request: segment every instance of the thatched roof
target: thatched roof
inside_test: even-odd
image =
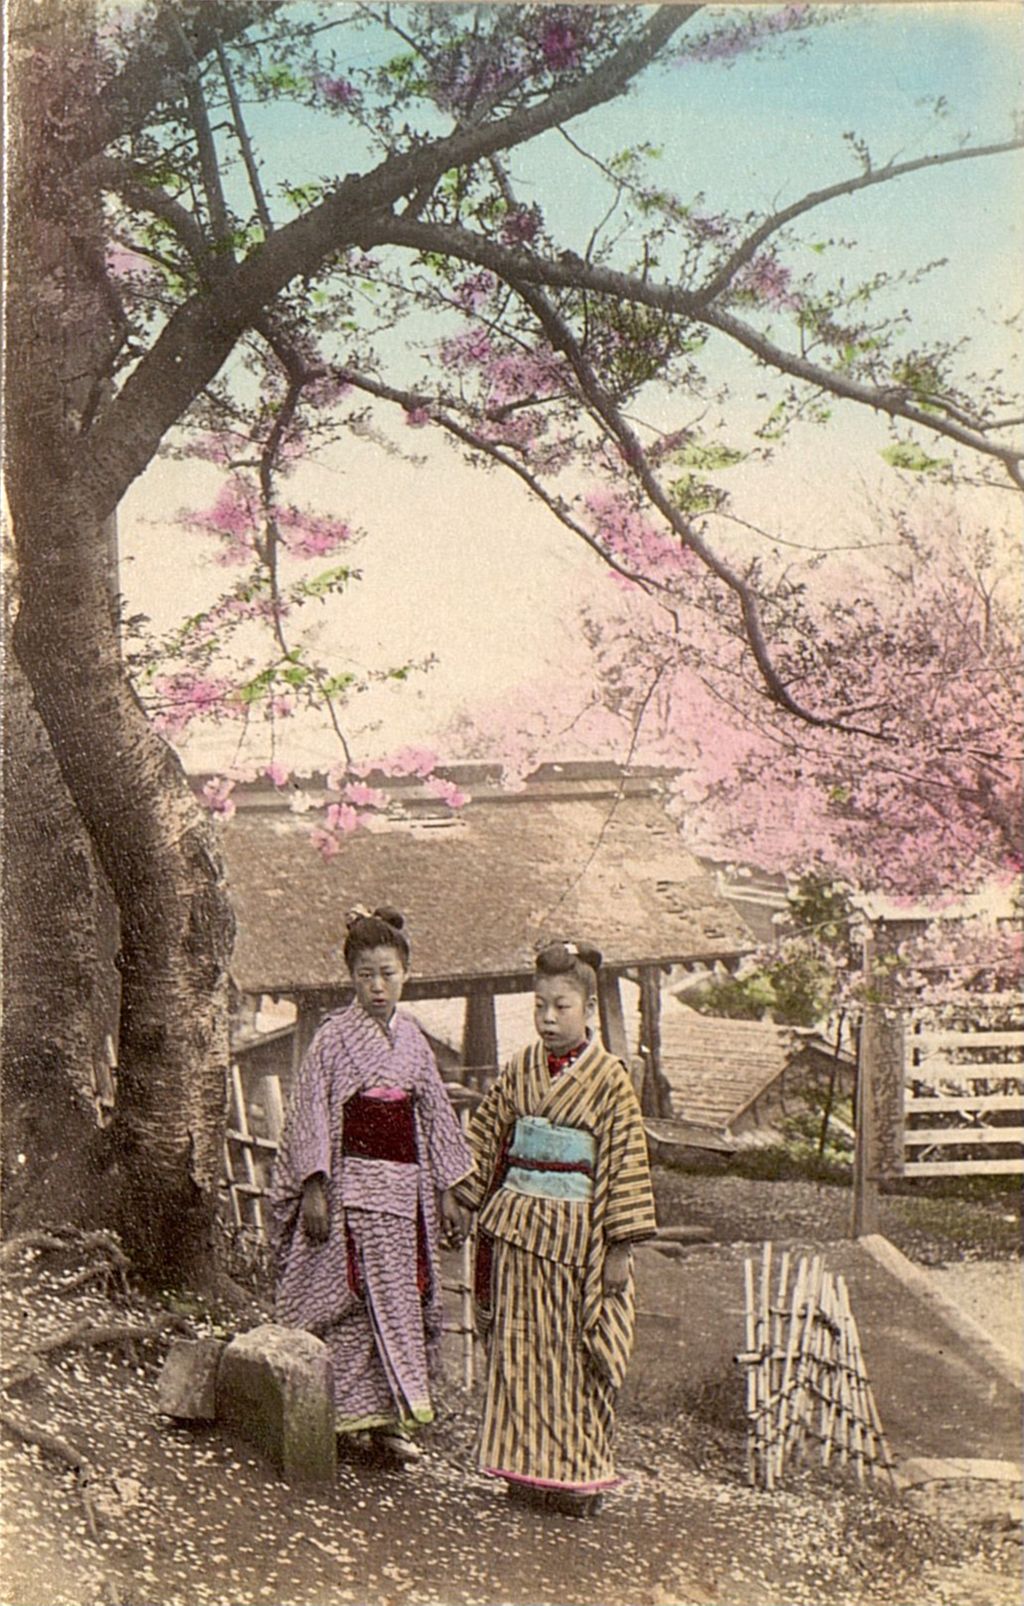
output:
[[[667,997],[661,1015],[661,1071],[670,1085],[673,1114],[682,1119],[704,1122],[721,1129],[728,1128],[782,1074],[794,1049],[794,1029],[759,1021],[735,1020],[703,1015]]]
[[[336,987],[343,976],[340,955],[345,911],[354,904],[392,903],[405,912],[413,943],[413,975],[405,995],[463,989],[458,985],[481,979],[508,988],[529,983],[532,951],[540,938],[578,935],[598,944],[608,966],[732,957],[754,946],[748,926],[716,891],[714,879],[685,850],[653,784],[630,779],[623,789],[608,779],[553,780],[511,793],[487,786],[456,816],[411,787],[402,797],[401,817],[384,820],[380,831],[361,829],[345,839],[336,857],[325,861],[309,844],[316,815],[296,815],[274,798],[258,807],[251,798],[223,830],[229,878],[239,928],[232,975],[242,992],[293,993]]]

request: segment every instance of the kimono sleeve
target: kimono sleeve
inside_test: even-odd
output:
[[[314,1038],[300,1066],[290,1105],[275,1173],[275,1193],[300,1192],[305,1181],[319,1172],[330,1177],[332,1145],[331,1077],[326,1048],[326,1033],[322,1030]]]
[[[603,1196],[601,1218],[604,1238],[607,1243],[625,1243],[643,1240],[654,1235],[657,1226],[646,1139],[640,1107],[625,1069],[620,1066],[619,1073],[611,1080],[599,1141],[597,1190]]]
[[[473,1156],[460,1127],[429,1044],[422,1038],[418,1080],[418,1091],[424,1118],[423,1125],[428,1152],[426,1158],[433,1183],[438,1192],[449,1189],[469,1175],[473,1168]]]
[[[478,1210],[488,1195],[497,1162],[502,1153],[505,1136],[515,1118],[512,1084],[514,1072],[514,1063],[505,1067],[471,1117],[468,1134],[476,1169],[472,1177],[460,1184],[457,1193],[460,1202],[473,1210]]]

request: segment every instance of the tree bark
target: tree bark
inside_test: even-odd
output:
[[[95,864],[91,843],[63,783],[28,686],[11,651],[4,659],[2,890],[4,1004],[0,1056],[3,1098],[3,1193],[5,1229],[39,1221],[93,1223],[99,1204],[104,1163],[93,1098],[93,1069],[106,1054],[105,1037],[117,1031],[116,922],[112,898]]]
[[[208,1276],[228,1059],[228,971],[234,924],[212,824],[195,800],[177,758],[150,726],[124,672],[110,582],[107,529],[75,478],[73,466],[92,412],[101,406],[112,352],[120,337],[117,305],[102,269],[102,218],[99,191],[64,189],[57,164],[45,165],[46,136],[68,125],[68,106],[88,127],[88,93],[73,78],[88,79],[92,40],[89,9],[47,0],[32,10],[37,29],[49,28],[48,75],[34,81],[28,68],[15,76],[8,311],[7,482],[17,568],[17,616],[8,645],[28,683],[62,781],[117,907],[120,941],[119,1077],[112,1122],[90,1141],[101,1151],[105,1185],[92,1198],[100,1219],[118,1230],[137,1269],[149,1279],[202,1281]],[[64,1037],[48,1059],[37,1053],[21,1063],[22,1106],[35,1112],[74,1083],[78,1043]],[[43,958],[28,953],[21,964],[19,987],[37,979]],[[85,948],[96,939],[84,919],[80,937]]]

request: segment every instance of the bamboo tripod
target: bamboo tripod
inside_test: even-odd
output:
[[[787,1458],[804,1460],[816,1444],[823,1464],[853,1465],[862,1483],[869,1469],[874,1477],[886,1475],[895,1487],[893,1462],[867,1375],[845,1280],[826,1271],[820,1256],[799,1259],[790,1284],[791,1262],[788,1250],[781,1255],[776,1290],[772,1296],[772,1247],[765,1242],[758,1282],[753,1259],[745,1260],[746,1350],[735,1358],[746,1369],[747,1459],[750,1484],[771,1490],[781,1481]]]

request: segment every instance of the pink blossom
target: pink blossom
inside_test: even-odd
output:
[[[352,530],[347,521],[322,514],[314,514],[292,505],[277,509],[277,521],[289,552],[296,557],[321,557],[333,552],[352,537]]]
[[[318,826],[311,829],[309,835],[311,844],[319,851],[324,859],[328,860],[336,855],[340,849],[340,843],[337,837],[329,831]]]
[[[125,281],[153,276],[154,270],[153,265],[148,259],[132,248],[113,242],[106,247],[106,264],[108,272],[115,278]]]
[[[383,790],[370,787],[362,781],[346,783],[343,794],[348,803],[360,808],[367,808],[381,809],[385,807],[388,800],[387,795]]]
[[[580,41],[574,28],[563,18],[557,18],[548,22],[541,32],[539,41],[541,52],[547,65],[554,70],[570,68],[576,65],[580,56]]]
[[[274,760],[265,767],[264,774],[277,787],[283,787],[289,780],[291,773],[290,767],[279,760]]]
[[[425,780],[425,790],[431,795],[443,801],[454,810],[460,809],[471,801],[471,795],[461,790],[453,781],[437,776],[431,776]]]
[[[380,760],[378,766],[383,772],[397,777],[417,775],[423,777],[430,775],[438,761],[438,755],[430,749],[410,745],[400,749],[389,757]]]
[[[594,524],[596,534],[609,553],[638,574],[651,576],[663,581],[693,575],[697,569],[693,555],[671,530],[655,528],[622,492],[604,488],[588,493],[585,502]]]
[[[779,310],[791,310],[800,306],[800,298],[791,291],[791,271],[777,260],[771,253],[762,253],[745,265],[735,280],[736,288],[769,307]]]
[[[154,717],[154,726],[171,739],[182,734],[193,720],[212,715],[237,712],[229,700],[234,689],[231,682],[224,678],[200,675],[188,669],[172,674],[157,676],[153,683],[153,688],[162,705]]]
[[[287,718],[293,715],[295,708],[295,700],[291,695],[281,694],[273,697],[269,705],[271,713],[275,718]]]
[[[220,466],[227,466],[235,455],[250,444],[244,436],[233,436],[226,432],[210,431],[191,437],[186,448],[189,456],[214,463]]]
[[[356,809],[347,804],[332,804],[328,806],[325,817],[327,829],[332,832],[350,833],[356,830],[360,823],[360,816]]]
[[[230,819],[236,813],[236,804],[230,795],[234,788],[235,781],[222,777],[215,777],[207,781],[203,786],[201,796],[205,805],[212,813],[225,820]]]
[[[421,428],[431,423],[431,414],[425,407],[418,406],[405,409],[404,421],[408,428]]]
[[[708,33],[686,45],[676,58],[678,62],[710,62],[717,61],[730,62],[770,38],[806,27],[812,19],[811,6],[802,4],[792,4],[774,12],[758,9],[743,17],[742,21]]]
[[[506,353],[495,357],[487,364],[485,375],[489,403],[495,405],[553,394],[565,389],[566,375],[561,359],[547,347],[538,347],[531,351]]]
[[[221,488],[212,506],[208,510],[197,512],[183,511],[181,517],[187,527],[216,536],[225,544],[217,559],[223,565],[250,561],[255,551],[255,535],[260,514],[258,494],[253,486],[239,474],[230,477]]]

